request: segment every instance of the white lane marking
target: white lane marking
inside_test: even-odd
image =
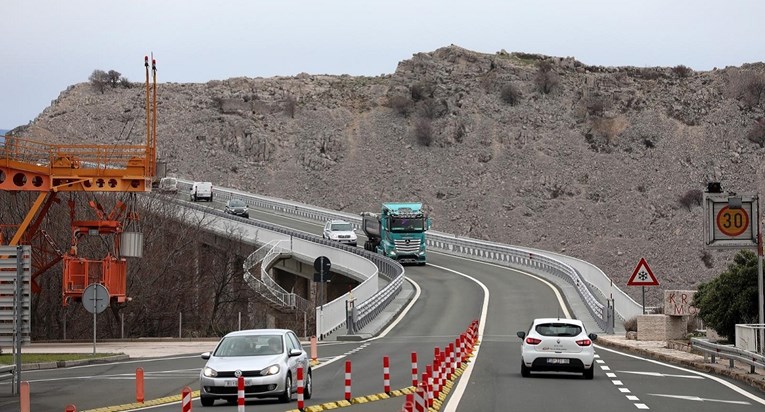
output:
[[[566,318],[572,318],[559,291],[553,284],[542,278],[527,272],[517,269],[486,262],[476,260],[447,254],[434,251],[429,251],[429,253],[442,255],[451,258],[458,259],[480,264],[491,266],[509,271],[516,272],[535,279],[549,286],[553,291]],[[432,266],[441,268],[443,267],[433,265]]]
[[[606,373],[606,376],[609,378],[616,378],[616,374],[614,373]]]
[[[760,404],[765,405],[765,399],[758,397],[753,394],[746,391],[739,387],[720,378],[704,373],[665,363],[650,359],[643,358],[639,356],[624,353],[597,345],[595,345],[597,348],[623,356],[641,360],[663,366],[704,377],[727,387],[732,390],[749,399]]]
[[[460,378],[456,388],[454,388],[451,396],[449,402],[445,405],[444,412],[455,412],[465,391],[473,369],[476,363],[480,347],[480,343],[483,339],[483,335],[487,316],[489,300],[489,290],[483,283],[469,275],[447,268],[431,264],[431,266],[463,276],[475,282],[482,288],[484,295],[479,323],[478,334],[479,345],[475,346],[473,360],[467,364],[467,367]]]
[[[623,385],[622,381],[618,380],[612,380],[613,384],[617,386],[619,386]]]
[[[399,323],[403,320],[404,316],[408,313],[419,298],[421,294],[421,288],[418,283],[413,280],[409,278],[406,278],[405,281],[409,281],[415,288],[415,295],[409,303],[401,312],[393,322],[382,332],[377,336],[368,340],[369,341],[373,341],[384,337]]]
[[[599,364],[604,364],[605,362],[604,360],[600,359],[596,359],[595,362]]]
[[[595,353],[594,358],[599,359],[600,357],[600,355],[596,354]]]
[[[703,398],[696,396],[673,395],[665,394],[657,394],[649,393],[648,395],[654,396],[671,398],[678,399],[701,402],[714,402],[731,404],[746,405],[751,405],[751,403],[744,401],[735,401],[715,399],[707,398]]]
[[[627,388],[618,388],[621,393],[630,393],[630,390]]]
[[[665,374],[656,372],[634,371],[618,371],[621,373],[633,374],[650,376],[657,377],[674,377],[678,378],[697,379],[705,379],[701,376],[689,375],[669,374]]]
[[[336,356],[325,362],[319,364],[311,368],[314,369],[320,369],[320,368],[328,365],[338,360],[345,358],[345,355],[338,355],[340,356]]]
[[[651,409],[648,406],[642,403],[637,403],[634,405],[638,408],[636,409]]]
[[[610,369],[610,367],[605,365],[600,365],[601,369],[604,371],[609,371]]]
[[[632,395],[628,395],[626,396],[628,400],[633,401],[639,401],[639,398],[636,396]]]

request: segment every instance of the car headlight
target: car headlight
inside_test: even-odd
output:
[[[218,374],[217,371],[209,367],[205,367],[203,371],[203,375],[206,377],[217,377]]]
[[[262,376],[266,376],[278,374],[280,369],[279,365],[274,364],[264,369],[260,372]]]

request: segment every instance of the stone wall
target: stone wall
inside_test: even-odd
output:
[[[686,337],[687,331],[687,318],[678,316],[670,316],[660,314],[656,315],[641,315],[637,317],[638,325],[637,340],[642,341],[656,341],[678,339],[682,339]]]

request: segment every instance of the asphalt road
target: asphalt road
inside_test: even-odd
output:
[[[556,410],[620,410],[647,409],[665,411],[762,411],[765,406],[763,394],[740,384],[602,348],[596,348],[598,363],[594,380],[588,381],[575,374],[535,373],[529,378],[520,377],[520,341],[515,335],[516,331],[526,329],[534,317],[566,316],[566,306],[547,282],[514,270],[432,252],[427,267],[407,266],[407,275],[421,290],[421,294],[407,315],[383,337],[365,342],[333,342],[320,345],[319,356],[323,363],[314,370],[314,397],[307,405],[342,400],[345,360],[351,360],[353,367],[353,396],[366,395],[382,392],[382,356],[390,356],[392,388],[402,388],[411,384],[410,355],[414,350],[418,354],[420,367],[432,358],[434,348],[447,346],[475,319],[484,318],[482,342],[472,370],[461,378],[442,410],[478,411],[551,409]],[[184,385],[198,390],[198,372],[204,363],[197,356],[170,358],[23,373],[32,384],[32,411],[62,410],[68,403],[75,403],[80,411],[98,407],[128,403],[134,400],[133,377],[137,366],[143,367],[147,375],[146,399],[178,394]],[[320,234],[320,225],[251,210],[251,217]],[[403,397],[343,408],[355,411],[398,411],[404,403]],[[283,411],[295,408],[295,403],[281,404],[274,400],[247,401],[247,410]],[[204,410],[235,411],[237,406],[218,401],[215,407]],[[177,403],[153,408],[160,411],[177,411],[181,407]],[[201,410],[200,401],[194,400],[193,410]],[[4,407],[0,395],[0,411]]]

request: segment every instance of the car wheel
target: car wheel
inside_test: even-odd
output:
[[[304,390],[304,399],[306,400],[310,400],[312,396],[312,373],[309,369],[306,375]]]
[[[522,377],[529,377],[530,375],[530,368],[527,367],[523,361],[521,363],[521,373]]]
[[[242,216],[246,219],[249,219],[249,214],[245,214]]]
[[[283,393],[279,398],[280,401],[286,403],[291,402],[292,398],[292,387],[291,389],[292,383],[291,377],[288,373],[285,384],[285,389]]]
[[[202,396],[200,399],[201,405],[204,407],[208,407],[213,405],[215,400],[215,398]]]
[[[583,375],[585,379],[592,380],[594,377],[594,363],[589,369],[585,369],[583,373]]]

